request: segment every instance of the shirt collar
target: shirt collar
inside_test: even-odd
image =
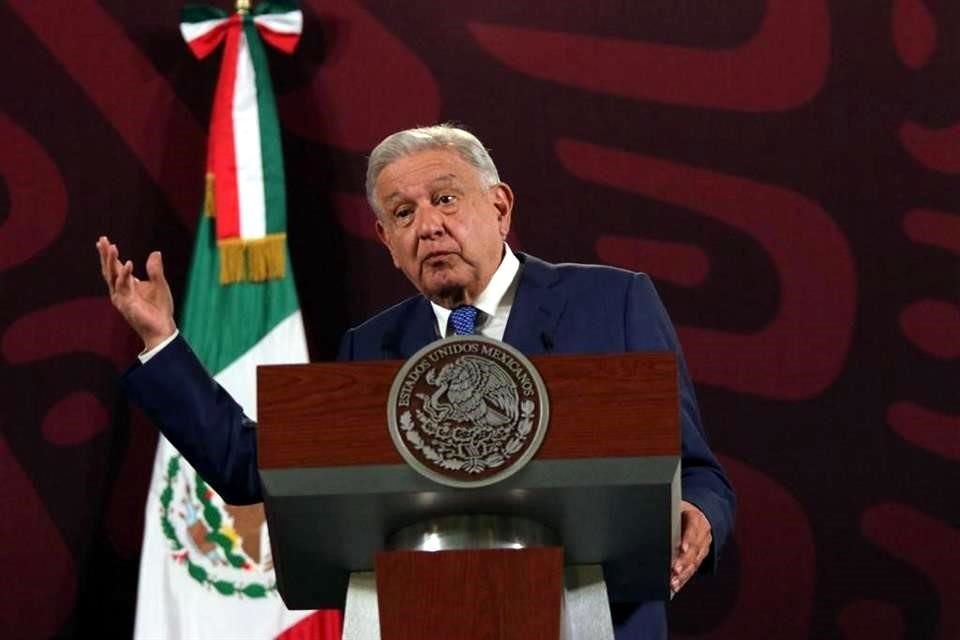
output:
[[[504,255],[501,262],[487,286],[472,304],[487,317],[494,317],[499,305],[513,282],[520,268],[520,262],[508,245],[504,242]],[[431,301],[431,305],[437,321],[441,336],[445,335],[449,317],[451,310],[441,306]]]

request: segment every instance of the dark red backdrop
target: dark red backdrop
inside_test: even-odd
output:
[[[611,263],[652,273],[679,329],[699,390],[707,427],[741,495],[738,530],[719,577],[688,587],[670,610],[677,637],[876,638],[960,638],[960,374],[960,188],[960,4],[953,0],[595,0],[591,2],[384,0],[312,0],[305,3],[305,36],[293,58],[271,54],[287,155],[292,252],[314,359],[331,358],[342,330],[411,291],[372,236],[361,188],[366,151],[387,132],[450,118],[467,124],[487,143],[518,197],[514,245],[546,259]],[[219,60],[194,61],[177,33],[178,0],[10,0],[0,5],[0,142],[0,428],[1,636],[130,635],[143,508],[156,431],[127,409],[114,383],[139,346],[105,299],[93,245],[106,232],[140,265],[150,249],[162,249],[176,295],[181,294],[202,187],[204,132]]]

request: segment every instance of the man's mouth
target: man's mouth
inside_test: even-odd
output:
[[[446,251],[434,251],[427,254],[422,260],[423,265],[431,267],[439,266],[445,262],[451,256],[456,255],[452,252]]]

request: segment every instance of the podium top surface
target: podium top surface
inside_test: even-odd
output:
[[[259,468],[270,469],[405,464],[387,434],[387,401],[391,384],[403,360],[367,362],[261,366],[258,370]],[[548,433],[536,459],[613,458],[678,455],[680,451],[675,361],[672,353],[629,353],[591,356],[559,355],[530,357],[543,378],[550,396],[551,418]]]

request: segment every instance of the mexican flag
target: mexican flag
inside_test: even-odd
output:
[[[263,2],[253,11],[242,9],[230,17],[215,8],[187,6],[181,30],[195,54],[202,58],[224,43],[224,54],[211,117],[204,209],[199,221],[179,328],[214,379],[226,389],[252,419],[256,419],[255,369],[258,364],[307,362],[308,354],[286,241],[286,208],[280,134],[263,41],[291,53],[302,26],[302,15],[290,2]],[[277,592],[262,504],[239,507],[225,504],[170,444],[160,437],[146,509],[135,630],[136,639],[253,639],[282,638],[340,640],[340,612],[287,611]]]

